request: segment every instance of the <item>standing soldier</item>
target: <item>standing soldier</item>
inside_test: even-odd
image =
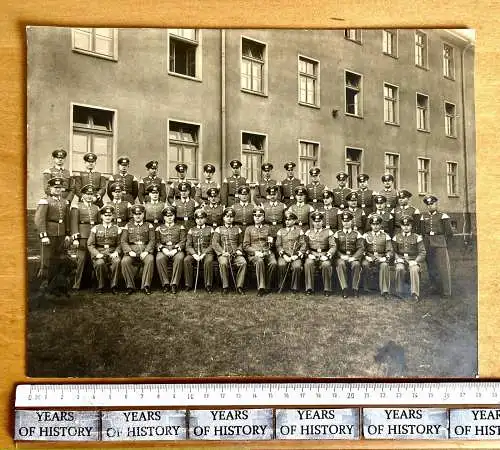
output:
[[[304,263],[305,280],[306,294],[310,296],[313,292],[315,267],[320,267],[322,276],[324,295],[328,297],[331,293],[332,289],[332,280],[333,270],[331,261],[336,251],[336,245],[333,232],[329,229],[323,228],[323,213],[319,211],[314,211],[311,216],[313,226],[305,234],[306,249],[307,257]]]
[[[81,188],[81,193],[82,197],[81,201],[71,207],[70,216],[71,231],[73,242],[73,246],[77,248],[77,264],[74,284],[72,289],[79,290],[81,286],[85,265],[89,258],[89,253],[87,243],[92,228],[99,223],[99,208],[92,202],[95,192],[91,185],[86,185]]]
[[[442,296],[446,298],[451,297],[451,271],[447,243],[453,236],[453,231],[450,222],[450,217],[445,213],[438,211],[438,198],[433,195],[426,195],[423,200],[429,210],[421,215],[420,224],[420,228],[423,236],[425,248],[427,252],[426,259],[429,276],[431,283],[435,289],[438,289]]]
[[[167,193],[166,184],[165,180],[157,175],[159,163],[155,160],[150,160],[152,161],[147,162],[145,166],[149,174],[145,177],[141,178],[138,184],[138,199],[141,204],[149,201],[148,190],[150,186],[154,185],[158,186],[159,190],[159,202],[166,203]]]
[[[118,277],[120,266],[120,248],[121,230],[116,224],[112,224],[115,211],[113,205],[105,205],[100,210],[102,220],[102,224],[98,224],[92,227],[87,244],[98,283],[97,294],[101,294],[103,291],[107,282],[109,281],[112,293],[117,294]]]
[[[52,152],[53,166],[43,171],[43,181],[44,191],[46,195],[51,196],[51,187],[48,182],[54,178],[60,178],[64,180],[60,191],[60,195],[63,199],[67,199],[70,204],[74,196],[74,184],[69,170],[65,169],[64,166],[65,160],[67,156],[67,152],[63,149],[57,149]]]
[[[224,179],[222,184],[221,193],[221,203],[226,206],[231,206],[238,201],[238,191],[241,186],[247,185],[247,181],[246,178],[240,175],[240,169],[242,164],[238,159],[234,159],[229,163],[232,169],[233,174],[229,177]]]
[[[216,228],[213,234],[212,241],[212,246],[218,258],[220,275],[222,282],[223,293],[227,294],[229,290],[229,270],[237,291],[240,295],[245,294],[243,290],[245,279],[247,263],[243,255],[243,234],[241,228],[233,225],[235,214],[233,208],[226,208],[223,214],[224,225]],[[234,263],[238,268],[235,280],[231,264]]]
[[[371,215],[368,221],[371,227],[371,231],[366,232],[363,236],[365,245],[365,257],[362,262],[363,287],[367,290],[368,273],[371,268],[379,271],[379,289],[383,297],[386,298],[389,296],[390,284],[389,262],[392,257],[392,248],[391,239],[388,234],[381,230],[382,218],[377,215]]]
[[[110,185],[109,190],[112,196],[112,201],[108,203],[114,207],[116,222],[118,226],[125,226],[132,217],[130,212],[130,208],[132,207],[131,203],[122,199],[122,192],[121,185],[115,182]]]
[[[170,291],[175,295],[177,292],[183,271],[184,254],[186,242],[186,230],[182,224],[175,224],[175,208],[167,204],[162,212],[164,219],[164,224],[157,227],[155,231],[157,248],[156,264],[164,294]],[[169,271],[169,262],[171,266],[171,271]]]
[[[337,184],[338,186],[332,190],[334,195],[334,206],[342,210],[347,208],[347,197],[350,192],[351,194],[351,188],[346,187],[349,176],[345,171],[341,171],[336,174]]]
[[[163,223],[163,216],[162,211],[165,206],[164,202],[160,200],[161,190],[161,186],[154,184],[150,184],[147,189],[147,196],[150,200],[144,204],[145,212],[145,221],[154,225],[155,229],[159,224]]]
[[[40,266],[38,277],[41,281],[41,290],[47,290],[52,279],[66,258],[65,246],[69,243],[70,237],[69,202],[61,196],[65,185],[65,179],[60,177],[54,177],[48,181],[49,195],[39,201],[35,215],[35,224],[38,230],[41,243]]]
[[[409,200],[412,196],[411,192],[405,189],[403,189],[398,192],[398,205],[393,209],[392,213],[394,217],[394,233],[401,231],[400,221],[403,216],[411,216],[413,219],[413,231],[418,233],[418,228],[420,216],[420,211],[415,207],[409,204]]]
[[[316,208],[316,203],[321,203],[323,198],[322,199],[322,194],[326,187],[325,185],[320,182],[320,176],[321,170],[317,167],[312,167],[309,171],[311,178],[311,182],[306,185],[306,189],[309,202],[313,204]]]
[[[394,186],[394,176],[391,174],[384,174],[381,178],[383,185],[383,189],[377,193],[380,195],[383,195],[386,199],[386,207],[389,212],[393,210],[397,203],[397,192]]]
[[[207,293],[212,293],[213,287],[213,262],[214,256],[212,246],[212,237],[213,229],[205,224],[207,216],[206,212],[202,209],[197,209],[194,214],[196,223],[196,226],[192,227],[187,233],[186,251],[187,255],[184,259],[184,270],[186,290],[188,291],[193,288],[193,262],[196,261],[196,277],[194,281],[195,290],[198,279],[200,264],[203,263],[203,269],[205,286]]]
[[[369,176],[366,174],[359,174],[357,178],[358,184],[358,206],[362,208],[367,216],[374,210],[374,205],[373,198],[374,194],[373,190],[368,188],[368,184]]]
[[[188,166],[184,163],[178,163],[175,167],[177,174],[177,179],[169,182],[169,185],[167,189],[167,200],[172,204],[177,200],[181,199],[181,194],[180,185],[184,183],[188,183],[190,191],[189,190],[189,195],[192,199],[194,196],[195,190],[193,186],[187,182],[187,174]]]
[[[218,193],[220,191],[220,187],[219,183],[212,178],[216,170],[214,165],[210,164],[204,164],[204,180],[196,185],[194,199],[202,206],[208,203],[208,190],[211,188],[216,188]]]
[[[396,283],[396,295],[402,299],[404,295],[404,281],[407,270],[410,275],[410,281],[411,293],[413,300],[419,301],[420,289],[420,264],[425,260],[426,252],[422,236],[412,232],[412,224],[413,220],[411,216],[404,216],[401,220],[401,231],[395,234],[393,238],[393,246],[395,261]]]
[[[130,163],[130,159],[124,155],[117,159],[118,167],[119,172],[109,177],[108,181],[107,190],[108,197],[112,200],[112,196],[110,191],[110,187],[114,182],[119,183],[122,191],[122,199],[133,204],[138,194],[138,182],[137,178],[128,172],[129,167]]]
[[[367,219],[375,215],[379,216],[382,220],[381,225],[381,229],[392,237],[393,235],[393,228],[394,218],[392,214],[387,210],[386,205],[386,197],[377,193],[374,197],[375,211],[368,215]],[[365,227],[365,231],[370,231],[371,227],[369,221]]]
[[[289,207],[294,202],[295,196],[295,187],[302,185],[302,181],[294,176],[294,169],[297,165],[291,161],[284,164],[284,168],[287,172],[287,176],[281,183],[281,190],[282,196],[281,200]]]
[[[334,235],[337,247],[338,257],[336,263],[336,269],[342,291],[343,298],[347,298],[349,284],[351,284],[354,296],[358,298],[361,270],[361,261],[364,251],[364,244],[362,235],[353,229],[353,216],[351,212],[346,209],[340,216],[342,227]],[[350,272],[351,283],[349,283],[348,268]]]
[[[278,201],[278,197],[279,187],[274,185],[267,187],[268,201],[266,201],[260,206],[264,209],[265,215],[265,223],[269,224],[270,230],[270,234],[275,240],[278,230],[283,227],[284,219],[284,213],[286,209],[286,205],[283,203]]]
[[[304,186],[297,186],[295,190],[296,203],[291,205],[288,210],[294,213],[297,217],[297,224],[302,230],[304,232],[308,230],[310,226],[310,214],[315,211],[314,207],[309,204],[305,202],[307,191]]]
[[[281,290],[285,282],[287,272],[291,270],[291,289],[293,293],[297,293],[299,289],[300,276],[302,272],[302,259],[306,252],[306,244],[304,238],[304,233],[301,228],[295,226],[297,217],[292,211],[285,211],[285,227],[278,230],[276,240],[276,248],[278,256],[278,276]]]
[[[320,210],[323,215],[323,226],[327,229],[331,229],[334,233],[338,228],[338,224],[340,211],[337,207],[333,206],[333,200],[334,196],[332,191],[326,189],[323,193],[323,206]]]
[[[246,186],[240,186],[238,190],[238,200],[232,207],[235,213],[234,223],[240,227],[244,236],[245,231],[247,226],[253,224],[253,215],[254,205],[249,202],[250,192],[250,187]]]
[[[194,216],[195,211],[199,206],[197,202],[190,197],[191,187],[189,183],[185,182],[181,182],[177,187],[180,193],[180,198],[171,204],[175,208],[176,214],[176,222],[184,225],[186,231],[193,227],[195,223]]]
[[[255,204],[260,205],[266,202],[265,201],[271,199],[267,189],[271,186],[277,187],[277,199],[281,198],[280,197],[280,183],[275,180],[271,178],[271,173],[273,169],[273,164],[267,162],[261,165],[262,175],[261,180],[257,186],[255,194],[256,196],[255,200]]]
[[[268,225],[264,224],[265,212],[262,207],[255,207],[253,214],[254,220],[254,225],[247,226],[244,237],[243,248],[249,258],[249,260],[255,267],[258,290],[257,296],[262,296],[270,290],[271,282],[274,277],[277,264],[275,256],[271,251],[271,247],[273,243],[273,239],[270,234],[270,229]]]
[[[89,185],[94,189],[93,203],[96,203],[100,208],[103,204],[103,198],[106,192],[106,179],[101,173],[94,170],[96,165],[97,157],[94,153],[86,153],[83,157],[85,164],[86,170],[79,173],[79,175],[74,175],[74,182],[75,194],[81,202],[82,195],[81,190],[83,186]]]
[[[353,230],[363,232],[365,229],[365,224],[366,216],[364,210],[358,206],[358,194],[355,190],[346,195],[345,199],[347,203],[347,209],[353,216]]]
[[[224,210],[224,206],[220,204],[219,199],[219,189],[215,187],[212,187],[207,190],[207,200],[202,207],[207,214],[207,223],[215,229],[218,226],[222,223],[223,214]]]

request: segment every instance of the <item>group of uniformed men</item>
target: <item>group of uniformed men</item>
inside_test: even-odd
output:
[[[369,285],[368,274],[378,271],[378,290],[386,298],[390,291],[390,264],[395,266],[395,294],[402,298],[409,295],[418,302],[420,294],[420,266],[426,260],[430,280],[437,293],[445,297],[451,296],[450,265],[446,241],[453,235],[448,215],[437,210],[438,199],[430,194],[423,198],[427,211],[422,213],[408,202],[413,195],[406,189],[395,190],[393,176],[387,173],[381,177],[383,188],[378,193],[368,188],[369,175],[359,174],[357,190],[347,188],[348,174],[340,172],[335,176],[339,185],[331,190],[320,181],[320,168],[310,168],[311,182],[305,185],[294,174],[295,162],[287,162],[284,166],[288,176],[280,182],[272,178],[273,164],[262,164],[262,180],[257,184],[250,184],[240,173],[242,163],[235,159],[229,163],[233,173],[220,186],[214,179],[215,165],[205,163],[203,181],[192,184],[187,181],[187,164],[181,163],[175,167],[179,178],[167,182],[158,175],[158,161],[150,161],[145,165],[149,175],[139,179],[128,172],[130,160],[124,156],[117,159],[119,171],[107,179],[95,169],[97,156],[91,152],[84,155],[86,170],[72,177],[64,165],[67,151],[60,149],[52,153],[54,165],[43,172],[46,195],[40,200],[35,217],[41,242],[41,263],[39,275],[46,287],[59,260],[67,254],[66,247],[72,245],[77,253],[76,273],[72,288],[80,289],[86,261],[90,257],[97,280],[97,293],[102,293],[107,286],[116,295],[121,271],[128,295],[134,293],[136,272],[142,268],[141,290],[150,295],[155,266],[164,292],[176,293],[179,289],[196,290],[201,275],[207,292],[213,291],[213,260],[217,258],[223,292],[227,293],[231,286],[240,294],[244,294],[247,261],[256,268],[257,295],[261,296],[273,290],[281,291],[289,280],[291,292],[299,292],[303,275],[306,295],[315,291],[315,271],[320,270],[324,295],[331,295],[334,281],[333,272],[335,267],[342,296],[359,296],[360,285],[365,291]],[[410,291],[405,286],[407,272],[410,279]]]

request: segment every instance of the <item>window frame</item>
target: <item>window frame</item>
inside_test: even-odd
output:
[[[316,108],[320,108],[320,94],[321,90],[320,85],[320,61],[318,60],[302,54],[298,54],[297,58],[297,62],[298,96],[298,104],[304,106]],[[301,78],[304,77],[307,79],[314,79],[314,95],[315,103],[310,103],[301,100],[300,88]],[[311,62],[315,65],[316,72],[315,77],[300,71],[300,65],[301,59],[307,62]]]
[[[400,86],[387,82],[383,82],[383,98],[384,104],[383,103],[384,116],[384,123],[388,125],[399,126],[400,124],[400,117],[399,113],[400,105],[399,106],[400,100],[400,96],[399,94],[400,90]],[[390,100],[393,104],[394,110],[393,114],[395,120],[393,121],[386,120],[386,102]],[[396,99],[386,97],[385,92],[385,87],[389,87],[394,89],[396,94]]]
[[[345,169],[346,173],[350,174],[348,165],[355,165],[359,166],[358,175],[363,173],[364,159],[364,148],[345,145],[344,150],[344,159]],[[347,150],[350,149],[359,151],[361,156],[359,164],[353,164],[355,163],[348,164],[347,159]],[[357,175],[355,181],[353,177],[349,176],[348,181],[348,187],[351,189],[355,189],[359,188],[353,184],[356,180],[357,185]]]
[[[310,184],[310,178],[309,171],[307,171],[305,179],[302,178],[302,173],[300,172],[301,160],[315,161],[311,167],[317,166],[320,161],[321,149],[321,145],[320,141],[315,141],[310,139],[300,138],[297,139],[298,163],[298,173],[300,174],[299,178],[304,185]],[[317,150],[316,154],[316,158],[315,160],[307,156],[301,156],[301,145],[302,143],[315,145]]]
[[[203,59],[202,44],[202,30],[198,28],[194,29],[197,37],[196,41],[182,36],[177,35],[170,30],[176,30],[184,28],[167,28],[167,71],[168,75],[199,82],[203,81],[202,74],[202,63]],[[195,56],[195,76],[179,73],[171,70],[170,67],[171,49],[170,51],[171,43],[171,39],[172,35],[174,41],[182,42],[186,44],[196,45]]]
[[[268,134],[254,131],[246,130],[240,130],[240,157],[244,167],[245,163],[244,153],[253,153],[251,152],[245,152],[243,148],[243,135],[244,133],[262,137],[264,137],[264,147],[261,153],[259,152],[262,156],[262,161],[267,161],[269,144],[268,139]],[[259,183],[259,174],[257,176],[257,180],[253,181],[249,181],[248,172],[246,172],[244,176],[247,178],[248,183]],[[260,174],[261,171],[260,166],[257,171]],[[246,168],[244,169],[247,171],[250,169]]]
[[[448,197],[453,197],[455,198],[460,197],[459,181],[458,170],[458,162],[456,161],[447,160],[446,163],[446,173],[447,193]],[[450,175],[449,168],[449,164],[453,164],[455,166],[456,170],[455,175],[454,173],[455,179],[455,192],[450,192],[450,186],[449,179]]]
[[[414,49],[415,59],[414,57],[415,66],[422,69],[427,70],[429,69],[428,64],[429,45],[429,41],[427,33],[426,33],[421,30],[415,30]],[[423,58],[422,64],[417,63],[417,47],[422,48],[424,53]],[[425,41],[423,46],[419,46],[416,39],[417,35],[423,35]]]
[[[399,38],[398,29],[383,29],[382,32],[382,53],[387,56],[397,59],[399,58]],[[393,42],[394,52],[391,53],[387,52],[385,48],[384,49],[385,35],[386,33],[391,34],[393,37]]]
[[[432,165],[431,158],[418,156],[417,159],[417,185],[418,195],[422,196],[428,194],[432,192]],[[421,172],[427,174],[426,180],[428,189],[425,191],[421,189],[420,180],[420,176]],[[428,169],[426,170],[420,168],[420,161],[428,161]]]
[[[202,123],[196,122],[170,117],[167,120],[167,142],[166,165],[166,176],[169,180],[170,176],[170,146],[171,148],[170,140],[170,122],[175,122],[189,125],[198,126],[198,138],[196,155],[196,159],[195,172],[194,177],[188,177],[185,179],[191,182],[198,180],[199,175],[201,170],[202,152]]]
[[[416,127],[417,131],[429,133],[431,132],[430,125],[431,121],[430,120],[430,99],[429,95],[420,92],[416,92],[415,98],[416,104]],[[419,128],[419,118],[418,120],[419,109],[418,96],[424,96],[427,100],[426,111],[425,124],[425,128]]]
[[[457,137],[457,111],[456,104],[453,103],[445,100],[444,103],[444,109],[445,131],[445,136],[451,138],[456,139]],[[447,129],[447,121],[448,117],[452,117],[453,121],[453,134],[448,134]],[[448,115],[446,109],[446,105],[448,104],[452,105],[454,109],[453,116]]]
[[[455,81],[456,68],[455,65],[455,47],[447,42],[443,42],[442,58],[443,66],[443,77],[449,80]],[[447,71],[446,67],[446,61],[449,61],[449,59],[445,58],[445,50],[446,46],[450,48],[452,52],[451,61],[451,74],[447,74],[446,71]]]
[[[362,40],[362,29],[358,28],[352,28],[350,29],[344,29],[344,39],[348,41],[353,42],[359,45],[362,45],[363,41]],[[353,31],[354,31],[355,35],[354,39],[353,37],[348,36],[348,32]]]
[[[71,27],[71,41],[72,51],[78,53],[84,54],[89,56],[93,56],[99,58],[112,61],[118,61],[118,28],[111,28],[113,32],[112,40],[113,40],[113,55],[108,55],[91,50],[82,49],[75,46],[76,39],[75,38],[75,32],[81,28],[75,27]],[[101,28],[107,28],[105,27],[91,27],[92,33],[92,46],[95,38],[95,30]]]
[[[351,70],[344,69],[344,113],[350,117],[363,118],[363,112],[364,114],[363,108],[364,104],[363,97],[363,91],[364,79],[363,74],[358,73]],[[347,95],[346,95],[348,87],[347,82],[347,74],[349,73],[360,77],[359,99],[358,106],[358,114],[354,113],[347,112]]]
[[[268,70],[269,65],[268,63],[269,47],[268,43],[245,35],[240,35],[240,60],[239,58],[240,66],[240,70],[239,74],[240,80],[240,91],[243,92],[264,97],[268,97]],[[264,47],[263,57],[262,64],[262,91],[257,91],[243,87],[241,79],[242,73],[244,55],[243,54],[243,41],[245,40],[250,41],[258,44]],[[250,60],[248,56],[246,58]]]
[[[386,157],[389,155],[397,157],[397,167],[395,168],[397,177],[396,175],[394,178],[394,189],[399,189],[400,185],[401,160],[401,156],[400,153],[388,151],[384,152],[384,174],[389,173],[393,173],[387,170]]]

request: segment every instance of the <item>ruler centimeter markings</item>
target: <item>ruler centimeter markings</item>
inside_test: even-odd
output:
[[[34,384],[18,385],[16,391],[15,406],[19,408],[28,407],[116,407],[149,406],[163,407],[178,406],[234,406],[239,405],[254,406],[349,405],[363,406],[432,405],[440,404],[459,405],[500,405],[500,382],[484,381],[475,382],[372,382],[268,383],[218,383],[154,384]]]

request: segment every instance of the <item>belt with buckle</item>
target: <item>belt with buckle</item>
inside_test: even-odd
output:
[[[433,231],[430,231],[429,235],[433,236],[433,235],[437,234]]]
[[[189,219],[189,217],[185,216],[183,218],[184,221],[188,221]]]
[[[339,207],[343,209],[344,207],[345,209],[345,205],[342,203],[342,205],[341,203]]]
[[[121,218],[117,218],[117,222],[122,222],[122,219]]]
[[[80,221],[80,224],[88,224],[93,225],[96,223],[93,221],[88,222],[82,221]],[[62,223],[62,219],[61,221],[58,222],[61,223]]]
[[[363,202],[363,204],[361,204],[361,207],[364,208],[366,206]]]
[[[319,201],[316,199],[311,200],[314,202],[312,203],[316,203]]]
[[[277,222],[276,221],[272,221],[271,224],[273,225],[277,225]]]
[[[103,247],[105,249],[109,249],[110,247],[110,245],[108,244],[104,244]]]
[[[301,226],[303,225],[303,222],[298,222],[298,225]]]
[[[318,253],[322,253],[322,249],[319,248],[316,250]]]
[[[376,258],[377,256],[378,258],[379,254],[378,252],[374,252],[373,254]]]
[[[142,245],[145,243],[142,241],[135,241],[137,242],[133,242],[132,244],[138,245]]]
[[[172,245],[172,243],[173,242],[170,241],[166,242],[166,245]]]
[[[407,257],[408,259],[409,255],[408,253],[404,253],[403,255],[406,259]]]
[[[157,224],[159,222],[158,219],[154,219],[154,223]]]
[[[213,225],[213,227],[217,227],[217,223],[214,222]]]
[[[348,255],[351,255],[351,251],[346,251],[347,256]]]

